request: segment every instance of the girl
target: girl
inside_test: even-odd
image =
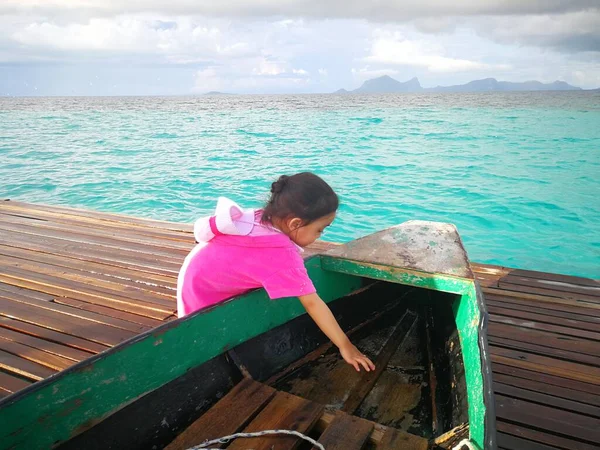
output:
[[[243,210],[226,198],[219,198],[215,215],[209,218],[199,219],[194,226],[194,233],[198,244],[186,258],[179,274],[177,294],[178,316],[184,316],[255,288],[264,288],[271,299],[287,297],[298,297],[303,306],[322,331],[339,349],[344,360],[360,372],[360,365],[367,371],[375,369],[374,364],[353,345],[340,327],[327,305],[318,295],[308,275],[301,256],[302,248],[312,244],[334,220],[339,203],[338,197],[326,182],[314,174],[306,172],[290,176],[282,176],[272,184],[270,199],[263,210]]]

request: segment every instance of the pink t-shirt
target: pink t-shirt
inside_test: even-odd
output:
[[[288,236],[276,230],[256,224],[248,236],[220,235],[213,238],[207,243],[199,243],[187,257],[179,274],[177,302],[179,317],[207,307],[256,288],[264,288],[271,299],[306,295],[317,292],[307,273],[300,250]]]

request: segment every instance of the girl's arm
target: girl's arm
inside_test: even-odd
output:
[[[371,360],[361,353],[350,341],[337,322],[331,311],[324,301],[315,293],[299,297],[302,304],[310,316],[324,333],[339,349],[341,354],[345,361],[355,367],[356,371],[360,371],[360,364],[364,367],[366,371],[374,370],[375,367]]]

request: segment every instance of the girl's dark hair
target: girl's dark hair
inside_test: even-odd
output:
[[[336,211],[339,205],[338,196],[326,182],[315,174],[308,172],[304,172],[289,176],[283,175],[271,185],[271,196],[263,211],[262,222],[272,223],[273,218],[284,219],[290,217],[299,217],[306,225],[320,218]]]

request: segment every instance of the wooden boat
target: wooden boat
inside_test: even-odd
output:
[[[308,316],[298,301],[284,299],[272,302],[261,289],[147,332],[14,394],[0,401],[0,448],[121,449],[182,449],[237,432],[280,428],[296,430],[319,440],[327,449],[451,448],[466,437],[472,448],[495,449],[495,414],[486,333],[487,324],[484,300],[454,225],[412,220],[307,259],[305,264],[318,290],[354,343],[376,363],[376,371],[359,373],[346,364]],[[273,449],[311,448],[292,435],[235,440],[227,449]]]

